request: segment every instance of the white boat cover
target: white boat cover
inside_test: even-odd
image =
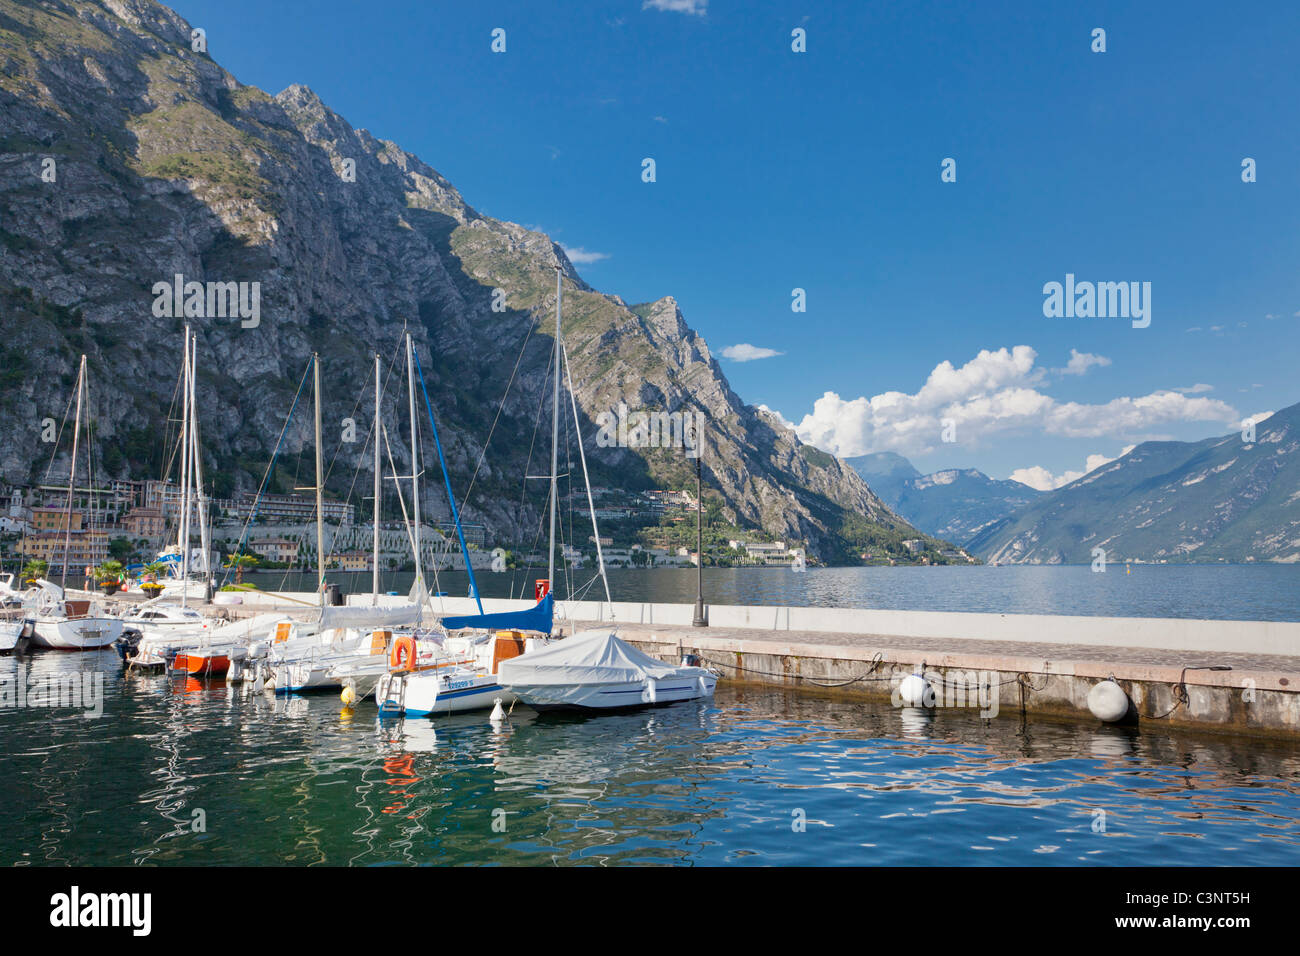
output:
[[[535,651],[500,662],[498,669],[499,682],[508,687],[519,685],[585,685],[641,682],[647,678],[661,679],[675,675],[681,669],[653,658],[605,630],[590,630],[576,633],[572,636]]]
[[[279,622],[292,619],[283,614],[268,613],[220,624],[211,631],[208,640],[214,642],[237,641],[253,637],[262,637],[274,629],[275,625]]]
[[[321,609],[321,629],[350,628],[367,629],[398,626],[414,624],[419,620],[421,613],[421,605],[415,603],[357,606],[326,606]]]

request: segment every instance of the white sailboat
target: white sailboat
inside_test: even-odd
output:
[[[123,618],[127,630],[116,646],[126,665],[147,668],[163,667],[181,647],[198,645],[208,640],[216,625],[189,605],[208,601],[212,590],[209,550],[208,508],[203,488],[201,447],[198,430],[197,393],[197,335],[185,326],[180,390],[182,401],[182,424],[180,440],[181,502],[175,545],[161,552],[158,558],[168,564],[171,574],[161,582],[163,590],[151,600],[137,607]],[[201,546],[197,552],[191,552],[191,520],[196,504]]]
[[[122,635],[123,626],[120,619],[93,613],[92,601],[88,599],[66,599],[64,588],[70,556],[72,516],[81,421],[86,388],[86,357],[83,353],[80,362],[77,382],[76,403],[66,513],[61,585],[56,585],[42,578],[27,592],[24,604],[26,615],[32,622],[32,641],[34,646],[62,650],[94,650],[110,646]]]
[[[266,676],[266,682],[279,694],[337,687],[330,674],[337,665],[357,662],[358,657],[372,657],[376,637],[389,634],[392,628],[415,623],[422,609],[416,604],[327,607],[325,603],[323,504],[324,475],[321,454],[321,393],[319,355],[314,357],[316,468],[317,591],[320,602],[319,619],[293,624],[293,636],[281,637],[280,633],[267,645],[262,659]]]
[[[536,709],[565,708],[607,710],[663,704],[712,696],[718,677],[708,670],[686,664],[677,667],[658,661],[618,638],[611,630],[584,631],[562,640],[530,647],[523,654],[502,661],[494,671],[509,695]],[[557,505],[559,386],[564,355],[561,324],[561,277],[557,269],[557,297],[554,394],[553,399],[549,580],[554,582],[556,509]],[[599,567],[609,601],[609,591],[588,480],[588,500],[591,507]],[[578,426],[576,403],[570,377],[569,385],[576,430]],[[584,477],[587,469],[580,433],[578,442]]]
[[[448,630],[464,626],[476,631],[468,636],[438,637],[421,652],[417,634],[400,638],[410,642],[406,660],[378,676],[374,691],[381,713],[427,716],[490,708],[498,702],[513,703],[513,695],[501,686],[495,674],[500,660],[523,652],[549,637],[551,626],[551,599],[549,595],[539,605],[540,631],[533,636],[512,629],[516,615],[480,615],[462,620],[444,619],[441,625]],[[415,401],[415,374],[418,364],[409,332],[406,341],[412,437],[412,483],[417,534],[419,526],[419,448]],[[445,461],[441,461],[451,511],[455,522],[474,596],[478,596],[472,565],[461,529]],[[416,593],[424,593],[418,537],[414,543],[416,558]],[[441,460],[441,447],[422,375],[421,384],[435,440]],[[502,629],[491,635],[494,624]],[[399,652],[394,644],[393,657]],[[353,681],[362,675],[352,674]]]

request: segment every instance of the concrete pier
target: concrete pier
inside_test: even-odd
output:
[[[947,706],[974,707],[992,718],[1038,714],[1096,722],[1087,707],[1088,692],[1100,681],[1113,677],[1134,703],[1130,719],[1149,732],[1165,726],[1300,739],[1300,623],[928,612],[865,609],[752,606],[710,606],[708,628],[692,628],[693,605],[640,603],[558,602],[557,625],[567,633],[593,626],[615,626],[620,636],[662,659],[676,661],[682,653],[696,654],[731,681],[817,688],[840,694],[895,700],[900,681],[921,671],[936,691],[936,712]],[[245,604],[230,611],[304,610],[303,603],[279,603],[270,595],[246,596]],[[476,602],[467,598],[434,598],[436,614],[476,614]],[[526,609],[532,601],[483,599],[485,613]],[[370,603],[370,595],[352,595],[348,603]],[[293,595],[294,602],[311,602],[312,595]]]

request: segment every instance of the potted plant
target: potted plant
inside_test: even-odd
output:
[[[155,561],[148,564],[142,569],[141,580],[141,589],[150,599],[155,598],[164,590],[164,586],[158,582],[158,577],[166,570],[167,565],[162,562]]]
[[[115,594],[122,586],[121,576],[125,566],[119,561],[114,559],[107,559],[96,568],[94,573],[100,589],[107,595]]]
[[[21,571],[20,575],[26,584],[31,585],[35,585],[38,579],[46,577],[48,570],[48,562],[42,559],[34,559],[28,561]]]

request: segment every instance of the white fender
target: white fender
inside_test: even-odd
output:
[[[1113,680],[1107,679],[1094,686],[1088,694],[1087,705],[1092,714],[1100,720],[1109,723],[1119,721],[1128,713],[1130,701],[1123,689]]]

